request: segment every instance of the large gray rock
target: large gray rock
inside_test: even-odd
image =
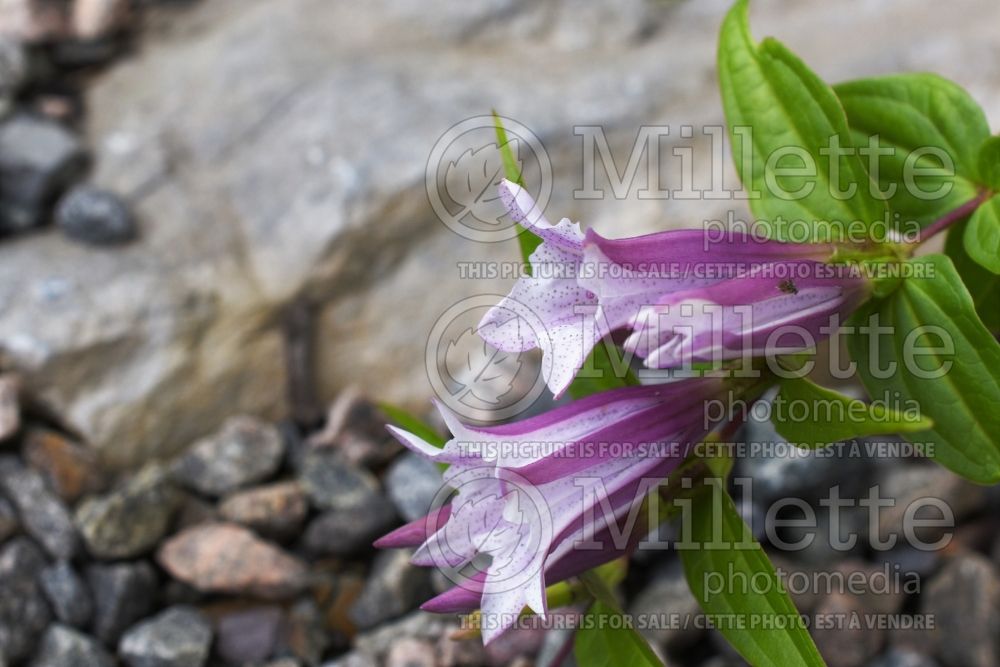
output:
[[[55,623],[49,627],[42,638],[40,646],[32,662],[30,667],[114,667],[116,662],[95,639],[72,628]]]
[[[62,561],[41,571],[38,576],[38,581],[55,616],[63,623],[78,628],[84,628],[89,622],[93,612],[93,600],[87,585],[68,561]]]
[[[70,559],[76,554],[79,544],[78,536],[67,509],[60,499],[50,490],[38,472],[21,464],[16,458],[9,457],[0,457],[0,490],[16,505],[24,530],[35,539],[55,558]]]
[[[394,0],[365,8],[319,0],[220,0],[181,11],[169,30],[149,31],[139,52],[102,73],[87,92],[87,132],[95,153],[94,183],[124,195],[143,231],[139,242],[113,253],[95,253],[50,233],[0,246],[0,344],[29,375],[31,385],[114,463],[122,465],[174,451],[216,428],[224,416],[238,412],[273,417],[287,411],[279,315],[298,297],[318,308],[318,391],[324,400],[358,378],[372,379],[384,400],[423,407],[429,392],[423,356],[428,334],[441,313],[465,296],[505,290],[498,280],[462,280],[441,270],[457,261],[516,260],[516,243],[471,243],[435,220],[423,185],[427,158],[436,140],[456,122],[497,108],[538,133],[555,162],[553,214],[572,216],[614,235],[697,223],[730,207],[731,202],[624,200],[570,202],[580,177],[578,124],[603,124],[610,133],[617,162],[624,164],[640,124],[674,123],[667,151],[678,141],[677,123],[718,123],[722,117],[714,76],[715,36],[729,0],[666,3],[629,0],[610,9],[598,3],[434,0],[428,3]],[[994,85],[1000,66],[992,33],[1000,8],[993,0],[972,0],[959,12],[943,12],[934,0],[887,0],[847,12],[832,4],[761,0],[753,5],[755,32],[778,35],[831,80],[890,71],[932,69],[966,84],[1000,126],[1000,95]],[[708,142],[697,141],[695,160],[708,156]],[[248,49],[247,35],[262,35]]]
[[[152,549],[166,533],[171,519],[181,500],[179,491],[172,485],[163,468],[155,464],[150,464],[129,480],[120,488],[104,496],[90,498],[80,505],[74,517],[90,554],[97,558],[110,560],[134,557]]]
[[[107,565],[91,565],[86,572],[87,580],[95,601],[93,633],[108,646],[114,646],[127,628],[153,611],[156,605],[157,583],[156,573],[149,563],[142,561]]]
[[[926,588],[921,600],[921,612],[934,618],[935,626],[929,633],[936,646],[936,652],[947,667],[987,667],[1000,663],[1000,576],[988,560],[977,554],[965,553],[957,555],[934,577]]]
[[[0,665],[6,661],[15,663],[29,654],[38,638],[51,619],[51,614],[37,581],[37,576],[45,566],[44,556],[39,548],[27,538],[19,537],[11,540],[0,549]]]
[[[194,608],[179,606],[169,609],[133,627],[123,636],[119,646],[119,654],[129,667],[202,667],[207,659],[212,638],[211,626],[204,616]]]
[[[174,476],[183,484],[205,495],[218,496],[266,479],[277,471],[282,461],[284,450],[284,441],[279,430],[274,426],[251,417],[233,417],[228,420],[220,431],[195,443],[187,453],[177,461],[174,467]]]
[[[18,232],[42,224],[59,192],[80,175],[86,163],[82,146],[77,138],[68,130],[50,120],[24,115],[18,115],[0,123],[0,232]]]

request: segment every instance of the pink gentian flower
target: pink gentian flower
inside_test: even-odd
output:
[[[557,397],[565,391],[597,342],[618,329],[631,332],[625,348],[639,355],[649,368],[671,368],[693,360],[714,361],[761,354],[770,339],[774,350],[789,351],[811,347],[833,315],[845,316],[864,300],[869,285],[847,267],[823,263],[834,253],[830,244],[796,244],[756,239],[746,234],[734,233],[722,241],[711,241],[702,230],[676,230],[623,239],[607,239],[564,218],[556,225],[549,223],[525,189],[504,180],[499,192],[513,218],[543,239],[531,257],[532,275],[521,278],[509,293],[480,323],[479,334],[492,346],[511,353],[536,348],[543,349],[543,372],[549,387]],[[791,330],[799,327],[807,340]]]
[[[724,390],[722,379],[700,378],[669,384],[625,387],[592,395],[523,421],[494,427],[468,427],[442,406],[438,407],[454,437],[440,450],[401,428],[389,428],[404,445],[432,460],[449,464],[444,481],[458,492],[424,518],[398,529],[376,542],[377,547],[419,546],[413,558],[414,564],[441,567],[459,585],[425,604],[423,609],[447,612],[482,608],[484,641],[488,642],[512,625],[525,606],[540,615],[546,614],[545,587],[615,558],[632,549],[640,535],[611,540],[632,507],[683,460],[692,444],[701,440],[711,425],[704,423],[703,404]]]

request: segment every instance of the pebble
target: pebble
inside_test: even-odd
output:
[[[123,632],[137,621],[145,617],[155,609],[157,594],[157,576],[151,565],[144,561],[91,566],[86,570],[86,578],[94,599],[94,621],[92,629],[95,635],[108,646],[116,645]]]
[[[379,667],[380,663],[376,658],[368,654],[358,651],[350,651],[334,660],[323,663],[322,667]]]
[[[751,414],[742,431],[742,442],[764,444],[760,452],[737,460],[733,478],[747,478],[751,485],[753,501],[765,507],[774,500],[785,497],[798,497],[809,500],[827,496],[833,486],[839,486],[841,498],[854,498],[869,486],[873,476],[870,458],[854,454],[848,446],[818,451],[805,451],[787,443],[777,432],[769,421],[761,421]]]
[[[210,523],[194,526],[173,537],[162,545],[158,553],[158,561],[173,577],[186,583],[203,592],[208,592],[255,595],[267,599],[281,599],[293,596],[307,584],[308,567],[299,559],[287,553],[277,546],[260,539],[248,530],[235,524]]]
[[[373,541],[393,528],[398,522],[395,509],[389,500],[380,495],[374,495],[363,512],[338,510],[324,512],[310,522],[304,534],[303,542],[309,553],[318,556],[326,555],[343,557],[355,555],[371,548]]]
[[[931,657],[923,654],[903,649],[895,648],[891,648],[867,666],[869,667],[940,667],[938,662]]]
[[[351,619],[360,630],[368,630],[382,622],[399,616],[413,609],[430,597],[431,593],[429,574],[426,569],[415,567],[409,563],[413,552],[404,548],[380,552],[375,556],[371,573],[361,594],[352,606],[350,614]]]
[[[39,648],[29,667],[115,667],[115,661],[95,639],[67,626],[56,623],[48,627],[41,641]]]
[[[389,462],[403,449],[401,444],[390,435],[385,427],[387,420],[372,402],[365,398],[357,387],[350,387],[340,392],[330,408],[324,428],[309,437],[308,445],[316,449],[333,448],[350,464],[370,468],[380,468]]]
[[[130,9],[129,0],[75,0],[73,4],[72,23],[72,28],[76,37],[85,40],[91,40],[103,38],[124,27],[127,23],[130,16]]]
[[[61,561],[56,564],[45,568],[38,576],[39,583],[56,617],[64,624],[78,628],[83,628],[91,621],[94,607],[91,594],[83,580],[68,561]]]
[[[231,417],[219,432],[194,444],[188,452],[174,466],[175,477],[184,485],[207,496],[222,496],[262,481],[276,473],[281,464],[284,451],[284,441],[280,432],[276,427],[252,417]]]
[[[412,637],[401,637],[392,644],[386,657],[385,667],[435,667],[437,663],[434,646],[430,642]]]
[[[49,205],[67,185],[79,177],[86,165],[86,157],[80,140],[68,130],[53,121],[19,113],[0,123],[0,232],[16,233],[42,224],[47,218]]]
[[[306,598],[297,601],[288,612],[286,617],[275,653],[281,657],[295,657],[309,665],[318,665],[330,643],[330,636],[325,632],[322,614],[315,602],[311,599]]]
[[[54,491],[67,503],[73,503],[86,494],[97,492],[102,486],[102,475],[98,467],[95,454],[90,450],[70,440],[57,432],[46,429],[31,429],[25,435],[22,450],[22,455],[26,463],[40,472]]]
[[[882,629],[865,627],[863,620],[867,611],[861,602],[857,597],[837,592],[832,594],[823,599],[816,611],[817,616],[830,620],[829,624],[813,628],[811,632],[817,648],[829,667],[862,667],[882,650],[886,637]],[[853,618],[862,619],[856,626],[850,622]]]
[[[6,499],[0,496],[0,545],[18,530],[19,522],[15,509]]]
[[[263,606],[246,609],[238,609],[224,613],[216,622],[216,633],[215,652],[228,664],[242,665],[249,663],[262,663],[273,654],[284,619],[284,613],[280,607],[272,606]]]
[[[104,496],[90,498],[83,502],[77,510],[75,519],[90,554],[96,558],[108,560],[130,558],[141,555],[153,549],[166,533],[181,499],[178,491],[171,483],[165,470],[157,464],[149,464],[120,488]]]
[[[416,520],[428,513],[435,498],[441,491],[444,484],[441,471],[434,462],[409,452],[395,460],[386,473],[385,483],[388,494],[399,513],[407,522]]]
[[[111,192],[88,185],[77,185],[65,193],[57,203],[55,211],[55,222],[67,237],[80,242],[96,246],[120,244],[133,240],[137,234],[136,225],[132,213],[119,196]]]
[[[38,575],[46,565],[44,556],[40,549],[26,537],[15,537],[0,549],[0,663],[6,661],[15,663],[29,654],[38,638],[49,623],[51,614],[37,580]]]
[[[321,510],[334,510],[350,512],[365,512],[374,499],[381,496],[378,481],[371,473],[348,464],[332,449],[318,449],[308,453],[303,461],[299,476],[303,488],[314,506]]]
[[[947,667],[994,667],[1000,663],[1000,579],[991,562],[978,554],[962,553],[954,556],[928,584],[921,599],[921,613],[933,615],[935,626],[930,634],[937,648],[936,652]]]
[[[966,517],[984,507],[987,501],[985,489],[964,480],[941,466],[927,464],[923,465],[893,466],[886,469],[879,478],[879,492],[881,497],[895,499],[895,506],[880,509],[878,515],[879,538],[883,541],[895,538],[898,544],[907,542],[904,517],[911,506],[919,508],[913,516],[920,518],[941,519],[942,513],[934,506],[920,507],[925,499],[932,499],[948,506],[953,513],[956,521]],[[954,526],[911,528],[916,539],[927,544],[934,543],[947,532],[954,532]]]
[[[36,471],[26,467],[12,457],[1,457],[0,462],[0,489],[15,506],[19,514],[21,523],[26,532],[40,543],[50,555],[57,559],[70,559],[77,553],[79,542],[77,534],[67,509],[56,495],[50,491],[40,474]]]
[[[19,41],[6,36],[0,35],[0,117],[6,114],[15,96],[27,78],[28,72],[28,63],[24,47]]]
[[[446,634],[438,639],[437,648],[441,665],[445,667],[476,667],[487,663],[487,658],[485,649],[480,638],[476,637],[469,639],[452,639]],[[539,659],[540,664],[546,663]]]
[[[298,533],[308,511],[308,503],[299,483],[292,481],[279,483],[238,492],[226,498],[219,507],[220,515],[226,520],[246,526],[266,537],[283,538]]]
[[[220,516],[216,505],[186,490],[182,492],[182,497],[175,521],[175,531],[179,532],[199,524],[216,522],[220,521]]]
[[[0,443],[14,436],[19,430],[21,424],[19,398],[21,381],[18,376],[11,374],[0,375]]]
[[[635,615],[653,615],[648,617],[653,618],[662,613],[664,618],[678,619],[678,627],[662,623],[660,628],[648,628],[639,631],[653,644],[662,648],[683,649],[696,643],[705,635],[700,624],[695,622],[695,618],[701,615],[700,607],[689,589],[678,561],[671,561],[654,574],[652,579],[635,597],[628,606],[628,613]]]
[[[164,611],[152,618],[135,625],[124,634],[119,645],[119,655],[128,667],[202,667],[207,660],[212,639],[212,629],[205,617],[193,607],[175,606]]]
[[[68,31],[68,3],[45,0],[5,0],[0,5],[4,11],[0,15],[0,34],[21,41],[32,44],[64,38]]]

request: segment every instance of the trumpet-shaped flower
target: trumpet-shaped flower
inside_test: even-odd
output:
[[[620,556],[635,544],[634,538],[614,539],[635,504],[684,459],[692,443],[700,440],[710,427],[703,414],[704,403],[724,390],[720,379],[704,378],[669,384],[627,387],[596,394],[523,421],[494,427],[474,427],[463,424],[443,406],[438,405],[453,436],[443,448],[437,449],[413,434],[390,426],[394,435],[409,448],[434,461],[450,464],[444,479],[454,491],[426,517],[394,531],[375,543],[380,547],[419,546],[413,557],[414,564],[441,567],[459,585],[425,604],[423,608],[439,612],[482,608],[484,641],[490,641],[513,623],[525,606],[538,614],[546,614],[545,586]]]
[[[484,316],[478,333],[493,346],[511,353],[539,347],[543,352],[543,370],[548,386],[558,396],[564,392],[596,343],[615,330],[631,331],[625,349],[638,354],[649,368],[672,368],[691,360],[719,360],[762,353],[767,342],[795,327],[802,327],[806,340],[793,345],[794,332],[784,337],[784,350],[810,347],[833,314],[846,315],[861,302],[868,284],[846,269],[823,263],[835,250],[828,244],[796,244],[762,240],[735,231],[718,240],[700,230],[677,230],[624,239],[607,239],[564,218],[556,225],[549,223],[525,189],[505,180],[499,191],[512,217],[543,240],[530,259],[532,274],[521,278],[506,297]]]

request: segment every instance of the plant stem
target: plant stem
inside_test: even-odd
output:
[[[951,211],[921,231],[915,243],[919,244],[924,242],[935,235],[946,229],[951,225],[964,219],[970,215],[982,204],[993,195],[987,190],[982,190],[975,198]]]

